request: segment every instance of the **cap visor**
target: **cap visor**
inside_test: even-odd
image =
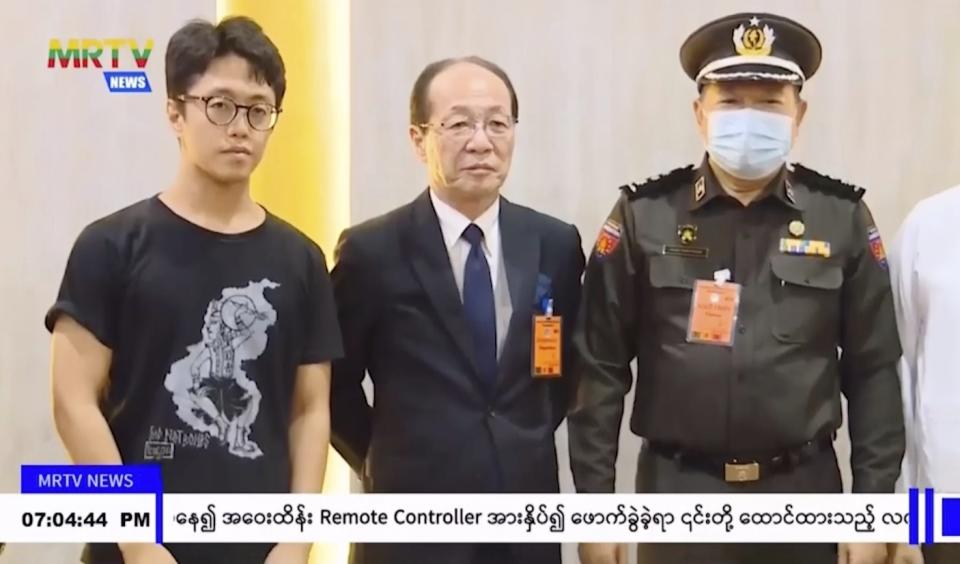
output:
[[[735,65],[717,69],[707,73],[700,79],[700,83],[742,81],[763,81],[789,83],[799,86],[803,84],[803,77],[797,73],[777,66],[757,64],[748,64],[746,65]]]

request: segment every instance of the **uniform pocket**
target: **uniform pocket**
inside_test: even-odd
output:
[[[649,278],[651,286],[656,289],[667,289],[671,288],[691,290],[697,278],[697,274],[686,264],[692,259],[660,255],[652,255],[649,261]]]
[[[840,292],[843,282],[843,272],[840,265],[828,259],[812,256],[774,255],[771,260],[775,286],[773,290],[775,299],[773,329],[774,337],[785,342],[802,343],[832,337],[835,341],[838,331],[840,300]]]
[[[697,261],[696,265],[690,263],[694,260],[674,256],[652,255],[649,260],[649,284],[651,288],[650,297],[643,306],[651,313],[652,327],[648,328],[654,330],[659,342],[672,343],[686,341],[687,327],[692,297],[692,290],[698,278],[696,267],[704,261]]]

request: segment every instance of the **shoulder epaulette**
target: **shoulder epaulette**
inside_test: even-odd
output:
[[[865,192],[864,188],[858,187],[830,177],[796,163],[792,165],[793,167],[793,173],[794,177],[810,189],[823,192],[854,201],[859,201],[863,196]]]
[[[631,200],[636,198],[653,196],[675,188],[693,180],[694,165],[687,165],[689,166],[675,169],[668,173],[655,177],[648,178],[646,181],[638,183],[636,182],[620,186],[620,190]]]

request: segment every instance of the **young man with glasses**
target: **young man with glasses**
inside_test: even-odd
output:
[[[172,35],[166,52],[167,117],[180,145],[180,165],[173,184],[165,191],[92,223],[81,233],[71,253],[57,300],[45,320],[52,333],[53,404],[57,428],[73,461],[81,464],[160,463],[165,492],[272,493],[321,491],[329,433],[329,364],[342,350],[331,286],[322,252],[310,239],[254,202],[250,194],[250,176],[260,160],[279,114],[285,88],[284,64],[277,49],[257,24],[246,18],[228,18],[216,25],[200,21],[191,22]],[[193,563],[307,564],[309,545],[108,545],[87,547],[83,561],[98,564],[124,562],[128,564]]]
[[[341,238],[333,280],[347,354],[334,365],[331,416],[334,445],[363,479],[366,491],[381,493],[557,493],[558,479],[554,432],[566,413],[572,385],[567,372],[570,328],[577,310],[584,257],[577,228],[502,198],[499,192],[511,165],[518,112],[517,96],[505,72],[489,61],[472,57],[440,61],[426,66],[413,87],[409,134],[417,155],[426,166],[429,186],[412,203],[346,231]],[[559,545],[369,544],[355,546],[352,561],[361,564],[433,563],[456,564],[560,564]],[[367,372],[374,383],[374,405],[369,406],[361,384]]]

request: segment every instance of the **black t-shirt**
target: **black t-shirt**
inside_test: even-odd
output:
[[[50,331],[61,314],[73,318],[113,352],[108,392],[101,406],[125,463],[153,462],[162,464],[164,491],[171,493],[289,493],[291,473],[288,433],[296,369],[300,365],[332,361],[343,353],[331,286],[322,250],[307,237],[269,212],[264,223],[248,232],[228,235],[206,230],[177,215],[155,196],[94,222],[81,233],[70,255],[58,298],[44,320]],[[169,547],[180,564],[216,562],[262,562],[270,546],[183,545]],[[115,545],[96,546],[87,551],[86,561],[97,564],[120,561]]]

